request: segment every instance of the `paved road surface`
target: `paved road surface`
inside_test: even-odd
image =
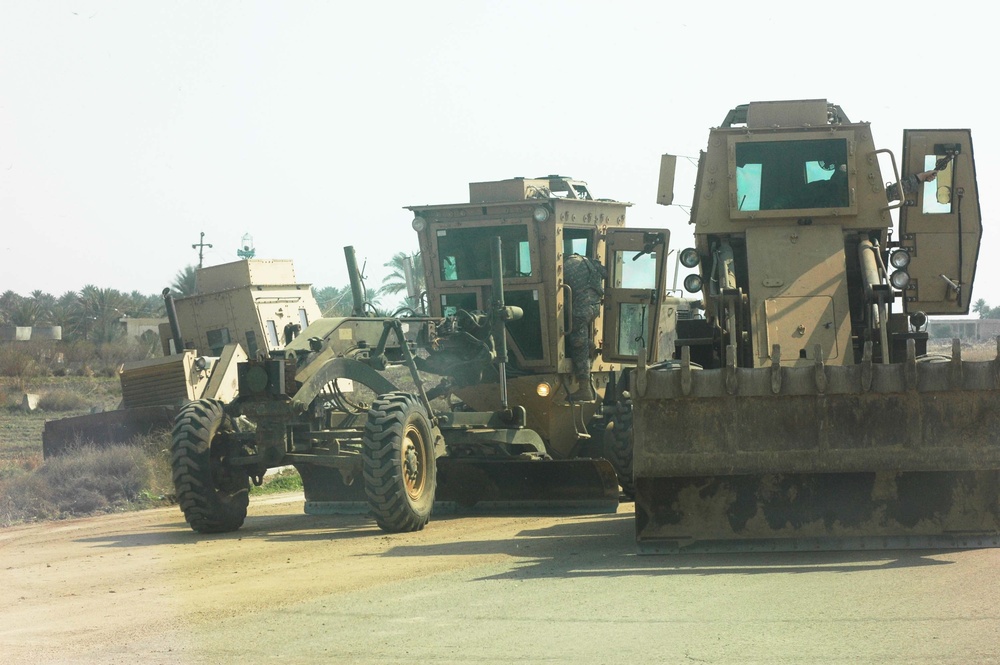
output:
[[[0,530],[0,662],[41,664],[50,662],[167,664],[253,662],[310,663],[979,663],[1000,662],[1000,550],[925,552],[635,556],[631,503],[614,515],[571,517],[460,517],[436,519],[421,533],[387,535],[361,517],[314,517],[301,514],[301,495],[285,495],[253,502],[245,528],[234,534],[204,538],[189,531],[176,508]]]

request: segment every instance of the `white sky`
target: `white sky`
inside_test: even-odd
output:
[[[64,293],[87,285],[158,294],[185,265],[197,264],[199,233],[205,231],[206,266],[233,261],[243,233],[253,234],[258,258],[294,259],[298,280],[320,286],[346,285],[343,246],[352,244],[367,266],[368,286],[378,286],[392,253],[418,249],[406,205],[467,202],[469,182],[556,173],[586,180],[595,196],[633,202],[628,224],[670,228],[675,249],[692,242],[685,209],[655,205],[659,158],[663,152],[694,157],[731,107],[756,100],[825,98],[841,106],[852,121],[871,121],[877,146],[900,153],[903,128],[972,128],[985,230],[974,296],[1000,303],[995,218],[1000,196],[996,183],[1000,161],[995,21],[989,3],[715,2],[372,2],[45,2],[0,0],[0,291]],[[695,166],[680,160],[676,202],[690,204]]]

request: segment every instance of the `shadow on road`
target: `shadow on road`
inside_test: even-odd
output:
[[[267,540],[276,541],[325,541],[376,536],[382,533],[371,519],[362,515],[329,516],[290,515],[248,516],[243,527],[236,531],[227,533],[203,534],[193,532],[182,519],[177,522],[160,524],[134,533],[119,533],[75,539],[76,542],[97,544],[109,547],[124,547],[128,548],[172,544],[190,544],[205,541]]]
[[[488,527],[489,516],[476,517],[478,539],[459,538],[448,542],[395,545],[375,557],[418,557],[507,555],[514,560],[507,571],[481,579],[528,579],[532,578],[694,575],[752,575],[782,573],[860,573],[899,568],[945,565],[953,562],[941,557],[949,551],[886,550],[876,551],[739,553],[711,554],[637,555],[634,534],[634,518],[632,513],[566,516],[553,525],[551,518],[538,521],[546,527],[522,529],[505,539],[502,529],[494,531]],[[117,533],[76,539],[103,547],[136,548],[168,544],[185,545],[208,541],[262,540],[272,542],[324,542],[386,536],[367,515],[325,515],[281,514],[249,516],[239,531],[219,534],[197,534],[181,519],[160,524],[132,533]],[[428,528],[455,521],[453,532],[462,535],[461,522],[470,518],[460,515],[435,516]],[[494,518],[510,526],[508,515]],[[481,538],[484,530],[497,536]]]
[[[559,577],[592,577],[690,575],[745,575],[799,573],[860,573],[899,568],[946,565],[954,562],[938,558],[950,552],[905,550],[865,551],[642,555],[636,555],[633,515],[621,514],[575,518],[546,528],[523,530],[510,540],[483,540],[393,547],[382,556],[392,557],[456,556],[505,554],[520,560],[509,571],[480,579],[521,579]]]

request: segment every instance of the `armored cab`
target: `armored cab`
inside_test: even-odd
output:
[[[509,356],[508,383],[512,402],[526,406],[529,426],[541,433],[553,458],[571,457],[593,442],[600,451],[600,440],[589,441],[592,433],[606,425],[600,409],[609,385],[618,385],[622,368],[634,365],[641,347],[650,361],[673,354],[672,325],[661,325],[660,316],[672,322],[676,304],[663,289],[668,233],[665,229],[626,229],[626,210],[631,204],[593,197],[585,182],[559,176],[471,183],[469,203],[411,207],[425,265],[429,315],[443,317],[453,316],[459,311],[490,310],[493,293],[489,270],[489,242],[498,236],[501,240],[505,304],[519,308],[524,316],[507,324]],[[584,403],[567,400],[579,387],[574,376],[568,339],[572,325],[572,291],[564,276],[564,260],[574,253],[597,260],[607,268],[603,309],[593,322],[589,336],[593,343],[591,374],[596,398]],[[494,408],[498,393],[490,384],[456,386],[454,393],[476,409]]]
[[[676,362],[638,372],[635,378],[635,466],[637,538],[641,549],[658,551],[922,546],[996,543],[1000,525],[997,495],[1000,448],[996,434],[1000,401],[994,363],[963,363],[957,344],[950,358],[926,355],[926,315],[968,313],[982,226],[969,130],[907,130],[900,163],[890,150],[876,148],[869,123],[850,121],[840,107],[821,100],[750,103],[731,110],[720,127],[710,130],[707,150],[701,154],[691,216],[696,244],[681,253],[680,262],[697,271],[686,278],[684,287],[703,296],[705,320],[679,321]]]

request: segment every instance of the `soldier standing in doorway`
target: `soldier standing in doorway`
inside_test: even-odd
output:
[[[594,399],[594,393],[590,378],[592,358],[595,350],[591,325],[599,314],[604,291],[604,281],[608,275],[606,269],[596,260],[574,253],[567,256],[564,262],[564,278],[572,293],[572,309],[571,330],[568,336],[568,352],[572,361],[574,375],[578,383],[578,389],[568,397],[572,401],[590,401]]]

